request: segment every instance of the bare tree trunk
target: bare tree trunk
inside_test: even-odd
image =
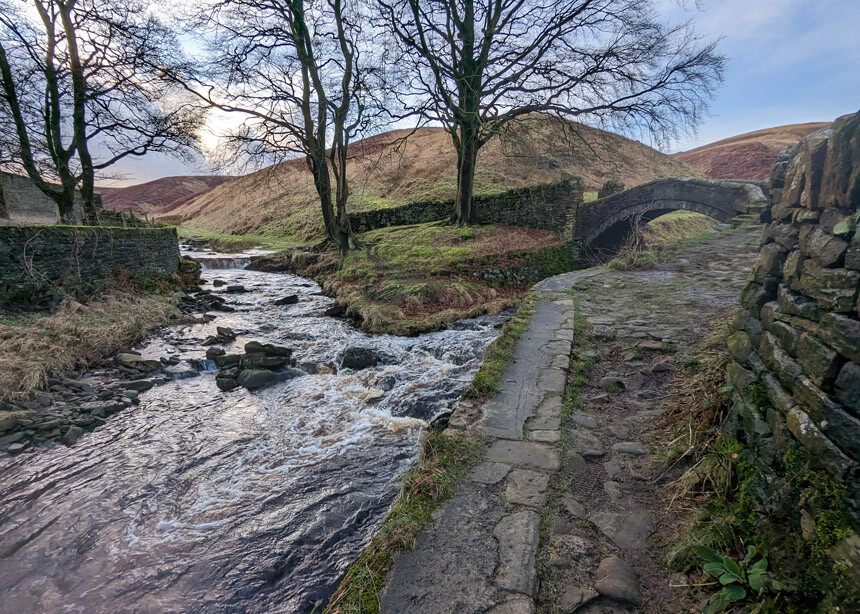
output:
[[[346,210],[345,203],[338,203],[336,212],[333,205],[331,179],[326,158],[324,154],[318,157],[309,155],[307,159],[308,165],[314,178],[314,182],[320,201],[327,236],[337,247],[344,254],[349,248],[352,235]]]
[[[83,214],[83,221],[85,225],[99,225],[97,210],[95,203],[94,176],[95,172],[92,157],[88,148],[86,109],[87,87],[82,64],[78,52],[77,37],[71,15],[71,11],[74,5],[74,0],[64,3],[58,1],[65,37],[67,42],[73,89],[73,112],[72,116],[75,142],[81,166],[81,194]]]
[[[477,132],[468,127],[461,131],[460,142],[460,150],[458,154],[458,186],[456,200],[456,224],[462,226],[471,222],[475,175],[479,145]]]

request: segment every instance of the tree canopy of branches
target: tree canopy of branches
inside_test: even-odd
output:
[[[304,155],[320,201],[327,236],[342,252],[356,245],[346,209],[349,192],[347,177],[348,148],[353,137],[368,130],[379,116],[376,81],[380,75],[371,61],[367,6],[359,0],[221,0],[207,7],[194,19],[195,32],[205,32],[212,59],[193,73],[173,75],[214,108],[244,117],[240,127],[228,136],[235,151],[263,161],[279,160],[297,154]]]
[[[401,49],[402,75],[400,96],[422,112],[426,119],[440,122],[451,136],[458,158],[456,221],[461,225],[470,221],[477,155],[480,148],[513,121],[535,112],[618,127],[643,129],[658,138],[675,135],[679,128],[694,126],[701,119],[716,85],[722,80],[724,58],[716,52],[715,43],[700,42],[688,24],[666,25],[659,21],[649,0],[377,0],[382,27],[389,31]]]
[[[204,117],[203,107],[191,104],[185,93],[161,77],[162,68],[179,62],[175,37],[149,10],[146,4],[133,0],[1,0],[0,13],[0,165],[13,172],[24,172],[42,191],[57,203],[62,221],[73,224],[75,191],[80,190],[85,224],[98,224],[94,180],[121,159],[157,152],[187,155],[196,146],[197,134]]]

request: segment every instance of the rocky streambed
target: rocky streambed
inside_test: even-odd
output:
[[[56,380],[18,412],[15,425],[3,424],[6,453],[0,456],[0,583],[5,611],[76,612],[306,612],[323,603],[345,569],[367,542],[397,493],[396,478],[414,461],[421,427],[457,402],[503,318],[489,317],[460,322],[446,330],[411,338],[367,335],[326,313],[333,305],[316,284],[300,277],[232,269],[205,269],[203,293],[189,299],[189,309],[205,309],[189,324],[165,329],[109,366],[72,380]],[[244,265],[245,256],[235,256],[227,265]]]

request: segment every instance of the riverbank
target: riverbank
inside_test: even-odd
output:
[[[357,235],[360,246],[342,258],[336,251],[287,251],[258,259],[248,268],[266,271],[287,271],[311,278],[320,283],[324,291],[335,298],[343,313],[357,319],[362,329],[370,333],[408,335],[439,329],[444,324],[484,314],[493,314],[518,304],[533,282],[571,269],[570,251],[562,237],[553,232],[503,225],[471,226],[463,228],[438,222],[378,229]]]

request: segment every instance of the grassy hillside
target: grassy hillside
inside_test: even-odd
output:
[[[776,162],[779,152],[797,143],[808,134],[829,126],[830,122],[787,125],[751,132],[726,139],[674,155],[678,159],[705,176],[716,179],[737,179],[760,180],[766,179],[772,166]]]
[[[154,215],[158,213],[166,206],[176,201],[186,200],[209,190],[233,178],[228,176],[175,176],[162,178],[145,183],[121,188],[96,188],[102,196],[104,208],[112,210],[132,212],[139,215]]]
[[[492,140],[480,152],[477,179],[477,194],[492,194],[516,187],[555,181],[575,175],[584,178],[587,187],[594,189],[613,176],[630,186],[662,176],[688,176],[694,174],[683,162],[632,140],[599,130],[540,117],[524,120],[503,137]],[[163,220],[187,227],[222,233],[288,236],[308,240],[322,235],[322,225],[311,177],[303,160],[292,160],[228,182],[194,198],[170,206],[161,214]],[[350,209],[357,211],[427,200],[445,200],[454,198],[456,186],[456,159],[449,135],[439,128],[422,128],[416,131],[396,130],[354,144],[352,150]]]

